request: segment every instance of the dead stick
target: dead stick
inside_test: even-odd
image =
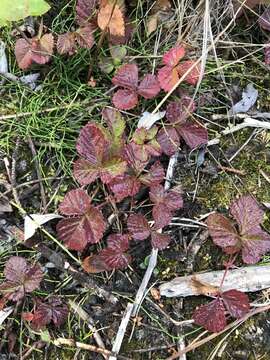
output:
[[[235,269],[229,270],[224,281],[223,287],[223,291],[234,289],[244,292],[253,292],[265,289],[270,287],[270,265],[255,265],[253,266],[248,266]],[[200,289],[194,286],[194,280],[214,286],[219,286],[221,280],[224,274],[224,270],[219,270],[215,271],[200,273],[196,273],[186,276],[177,277],[168,282],[164,283],[159,286],[159,289],[161,296],[170,297],[183,297],[201,295]]]
[[[35,161],[36,174],[39,181],[39,185],[40,189],[41,198],[43,209],[44,210],[45,210],[47,202],[46,199],[46,195],[45,190],[43,184],[42,180],[41,182],[42,177],[40,171],[40,167],[39,163],[37,159],[37,154],[35,146],[30,136],[29,135],[28,140],[29,146],[33,157],[34,163]]]
[[[83,343],[75,341],[76,340],[63,338],[59,338],[51,342],[55,345],[59,347],[64,346],[70,346],[85,350],[90,351],[108,356],[110,355],[114,355],[113,352],[110,351],[106,349],[99,348],[93,345]],[[131,359],[121,355],[117,355],[117,358],[121,360],[133,360]]]
[[[261,313],[270,309],[270,305],[268,305],[260,308],[256,308],[251,311],[243,317],[234,321],[228,325],[221,331],[218,333],[214,333],[197,342],[193,343],[185,348],[184,350],[178,352],[171,356],[164,360],[173,360],[182,355],[188,352],[192,351],[201,346],[212,340],[218,336],[231,329],[240,325],[251,317],[257,314]]]

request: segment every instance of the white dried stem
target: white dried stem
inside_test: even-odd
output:
[[[236,289],[245,292],[253,292],[265,289],[270,288],[270,265],[266,265],[262,266],[254,266],[244,267],[237,269],[229,270],[225,278],[222,288],[223,292],[232,289]],[[194,279],[204,283],[219,287],[222,278],[225,270],[220,271],[215,271],[203,273],[197,273],[189,276],[177,277],[172,280],[161,285],[159,288],[161,296],[170,297],[183,297],[199,295],[200,294],[194,285]]]

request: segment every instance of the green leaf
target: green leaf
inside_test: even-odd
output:
[[[1,0],[0,13],[0,26],[7,25],[9,21],[17,21],[25,18],[28,16],[39,16],[47,12],[50,8],[49,4],[43,0],[13,0],[12,3],[8,0]]]

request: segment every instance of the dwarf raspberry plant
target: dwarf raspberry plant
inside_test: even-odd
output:
[[[185,55],[186,51],[184,47],[179,44],[165,53],[162,60],[165,66],[159,69],[158,74],[158,80],[161,87],[164,91],[169,92],[177,83],[184,74],[188,72],[185,77],[184,81],[192,85],[196,85],[199,78],[200,72],[200,65],[195,65],[196,61],[190,60],[180,62]],[[189,69],[194,66],[191,70]]]
[[[158,82],[155,76],[150,74],[145,75],[139,84],[138,77],[138,68],[136,64],[127,64],[122,66],[121,66],[116,74],[112,79],[112,83],[123,88],[117,91],[114,95],[112,101],[116,108],[124,110],[128,110],[134,108],[138,103],[138,94],[146,99],[155,98],[160,91],[160,87]]]
[[[202,326],[209,331],[214,332],[218,332],[224,329],[227,323],[226,313],[235,318],[240,318],[250,311],[250,307],[249,300],[247,295],[240,291],[233,289],[223,292],[222,286],[228,270],[233,263],[238,253],[242,252],[242,261],[248,264],[255,264],[266,252],[270,250],[270,235],[260,228],[263,220],[264,212],[259,206],[255,199],[249,195],[240,197],[238,200],[233,201],[230,207],[230,213],[236,222],[237,226],[235,226],[234,222],[230,219],[221,214],[215,213],[210,215],[207,219],[207,224],[209,231],[214,243],[221,248],[227,254],[235,257],[227,263],[223,278],[220,285],[220,289],[214,294],[215,298],[212,302],[201,306],[194,311],[193,318],[196,323]]]

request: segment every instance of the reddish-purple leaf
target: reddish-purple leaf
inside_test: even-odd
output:
[[[173,216],[173,212],[183,207],[183,200],[180,192],[176,189],[165,191],[163,185],[155,185],[150,188],[150,194],[149,192],[150,199],[154,204],[152,212],[155,223],[155,229],[159,229],[169,225],[170,222]]]
[[[131,167],[137,176],[139,174],[144,170],[148,162],[148,158],[146,161],[142,161],[142,157],[140,153],[138,153],[139,151],[139,147],[132,141],[126,145],[123,151],[123,156],[130,168]]]
[[[64,55],[64,54],[73,55],[76,51],[75,36],[73,32],[68,32],[58,36],[57,45],[57,50],[59,54]]]
[[[53,51],[54,43],[54,39],[52,34],[45,34],[40,38],[36,37],[27,41],[24,39],[17,39],[15,47],[15,54],[19,67],[24,70],[30,67],[33,62],[39,64],[44,64],[50,61]]]
[[[80,155],[86,159],[78,159],[74,165],[74,175],[81,185],[89,184],[100,177],[103,182],[107,183],[115,177],[124,173],[126,169],[126,163],[118,156],[114,156],[115,145],[112,138],[110,139],[105,129],[94,124],[89,123],[81,129],[77,144],[77,150]]]
[[[90,18],[92,17],[95,12],[96,8],[97,0],[77,0],[76,9],[76,19],[79,25],[83,26],[88,23],[89,23]]]
[[[230,207],[230,212],[237,222],[239,226],[239,230],[241,235],[246,234],[250,231],[255,228],[262,223],[263,219],[264,212],[259,206],[256,200],[250,195],[240,197],[238,200],[233,201]]]
[[[113,234],[108,237],[107,241],[108,247],[100,252],[98,255],[104,262],[109,269],[123,269],[127,267],[131,260],[131,256],[125,252],[129,249],[129,239],[128,235],[117,234]]]
[[[242,250],[242,258],[245,263],[250,264],[254,264],[258,262],[264,254],[270,250],[270,235],[261,229],[260,225],[259,225],[245,234],[242,234],[241,238]]]
[[[81,158],[81,159],[76,160],[73,167],[73,172],[74,176],[81,186],[82,185],[86,185],[90,184],[95,181],[98,177],[99,176],[99,172],[98,168],[93,167],[91,163],[90,162],[86,160]]]
[[[162,182],[164,182],[163,181],[165,177],[165,173],[164,169],[159,161],[156,161],[149,169],[147,173],[145,174],[140,175],[139,180],[140,178],[141,183],[142,183],[147,186],[158,184]]]
[[[137,105],[138,101],[138,97],[136,91],[129,89],[118,89],[113,96],[112,101],[115,107],[122,110],[129,110],[133,108]]]
[[[225,249],[228,247],[236,247],[238,244],[240,239],[238,234],[235,228],[229,219],[222,215],[217,213],[216,213],[209,215],[207,219],[207,224],[210,235],[212,238],[215,244]]]
[[[175,67],[179,62],[185,55],[185,49],[183,46],[179,45],[176,46],[172,48],[163,55],[163,63],[168,66]]]
[[[43,302],[38,299],[36,300],[37,304],[36,309],[33,314],[31,322],[31,326],[36,330],[42,329],[47,325],[52,322],[55,326],[59,327],[65,322],[68,315],[68,309],[67,305],[63,304],[60,298],[55,296],[48,299],[47,302]]]
[[[217,214],[210,215],[207,220],[210,234],[216,244],[224,249],[225,252],[229,253],[233,253],[242,249],[242,258],[245,263],[252,264],[257,263],[265,253],[270,250],[270,235],[261,229],[260,224],[262,222],[264,213],[257,203],[250,195],[246,196],[243,196],[231,204],[230,211],[231,215],[236,219],[239,228],[239,232],[237,232],[231,221],[221,215]]]
[[[59,206],[59,211],[64,215],[68,216],[83,215],[89,208],[91,204],[91,200],[87,193],[84,190],[80,189],[75,189],[70,191],[66,194],[66,195],[64,199]]]
[[[164,91],[169,92],[176,84],[179,80],[179,77],[177,69],[173,67],[167,66],[165,66],[158,70],[158,75],[157,75],[160,86]]]
[[[261,16],[260,16],[258,21],[260,26],[264,29],[270,31],[270,8],[268,8],[270,7],[266,8]]]
[[[123,252],[120,252],[110,248],[107,248],[100,251],[99,254],[95,255],[95,257],[94,262],[99,261],[103,262],[105,266],[103,267],[107,268],[102,271],[107,270],[120,269],[124,269],[128,266],[131,261],[131,257],[130,255]]]
[[[150,235],[150,229],[147,220],[143,215],[139,214],[133,214],[129,216],[127,223],[128,229],[132,236],[135,240],[143,240],[147,239]]]
[[[202,145],[203,145],[207,144],[208,140],[208,134],[207,129],[201,126],[194,123],[187,123],[177,127],[177,130],[179,134],[184,140],[188,146],[192,149],[194,149]]]
[[[163,153],[164,153],[169,156],[172,156],[178,149],[180,145],[180,142],[179,135],[175,128],[171,127],[164,127],[166,128],[161,128],[158,133],[157,140],[161,147]]]
[[[105,222],[101,212],[90,204],[91,201],[87,194],[82,190],[78,189],[70,192],[66,195],[63,201],[60,205],[60,209],[70,215],[74,212],[75,217],[63,219],[57,224],[57,232],[60,239],[64,242],[67,247],[74,250],[81,251],[90,243],[92,244],[100,241],[105,230]],[[84,193],[81,199],[81,205],[79,202],[79,197]]]
[[[161,250],[166,248],[169,244],[171,240],[171,238],[169,235],[160,233],[155,231],[154,230],[151,234],[151,243],[153,248]]]
[[[201,68],[199,64],[195,65],[196,62],[192,60],[188,60],[181,63],[177,66],[177,70],[180,78],[181,77],[184,75],[185,75],[185,77],[184,81],[190,84],[195,86],[197,83],[199,79]],[[189,71],[189,72],[186,76],[185,74]],[[193,67],[191,71],[190,68],[192,67]]]
[[[128,250],[129,246],[129,236],[126,234],[111,234],[107,239],[107,247],[113,250],[120,252],[124,252]]]
[[[136,64],[126,64],[121,66],[115,76],[113,77],[112,82],[115,85],[117,85],[128,89],[135,90],[137,89],[138,83],[138,68]]]
[[[4,298],[11,300],[15,302],[22,299],[25,295],[25,293],[31,293],[40,286],[40,283],[43,277],[43,274],[39,265],[38,264],[32,265],[26,262],[24,258],[17,256],[10,257],[5,266],[4,273],[6,281],[0,285],[0,291],[4,296]]]
[[[223,330],[227,324],[225,314],[225,309],[222,300],[218,298],[207,304],[203,305],[196,309],[193,315],[193,318],[196,324],[202,326],[207,330],[211,332],[219,332]]]
[[[79,28],[79,29],[76,30],[75,34],[75,38],[78,44],[81,48],[84,48],[91,49],[94,44],[93,27],[90,25]]]
[[[93,166],[97,166],[103,161],[104,157],[107,157],[109,149],[109,141],[106,136],[103,130],[97,125],[89,123],[81,129],[79,137],[78,137],[76,149],[79,154],[90,162]]]
[[[248,296],[244,293],[240,291],[233,289],[222,293],[221,296],[224,302],[224,304],[226,308],[232,317],[236,318],[240,318],[242,317],[249,312],[250,309],[250,305]]]
[[[186,96],[179,100],[178,101],[170,102],[167,107],[166,112],[166,117],[169,122],[173,124],[180,124],[178,125],[184,124],[190,115],[194,112],[196,107],[195,103],[192,98],[190,98]]]
[[[155,97],[160,91],[160,86],[158,81],[155,76],[156,75],[147,74],[140,83],[138,89],[138,94],[142,96],[146,99],[150,99]]]
[[[126,174],[124,175],[118,176],[113,179],[112,180],[108,185],[113,192],[115,196],[117,202],[121,201],[125,198],[129,196],[134,196],[139,192],[141,185],[141,184],[137,177],[130,175]]]

